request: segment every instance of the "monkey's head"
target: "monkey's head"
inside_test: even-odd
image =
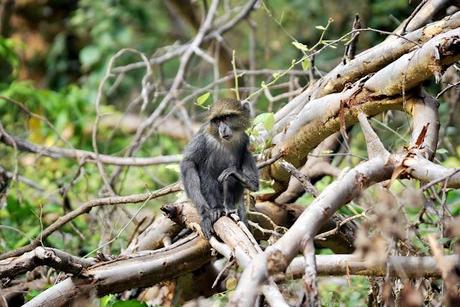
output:
[[[235,137],[239,138],[244,133],[246,129],[250,127],[250,107],[248,102],[242,103],[236,99],[226,98],[227,99],[222,99],[213,104],[210,110],[209,121],[209,132],[214,136],[220,140],[228,142],[233,141]]]

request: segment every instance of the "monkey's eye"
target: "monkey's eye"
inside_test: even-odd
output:
[[[236,115],[234,114],[231,114],[224,116],[224,121],[232,120],[232,119],[236,118]]]

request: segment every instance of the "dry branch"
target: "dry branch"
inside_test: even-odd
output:
[[[62,251],[53,248],[37,247],[32,251],[25,253],[18,257],[0,260],[0,278],[13,278],[17,275],[30,271],[39,266],[45,265],[54,268],[59,271],[79,275],[83,269],[87,268],[95,264],[95,259],[89,258],[79,258]]]
[[[151,286],[161,281],[171,279],[197,269],[201,267],[211,259],[209,244],[203,239],[195,235],[193,235],[165,248],[156,251],[146,252],[140,255],[125,256],[118,259],[97,265],[87,270],[82,273],[88,278],[81,278],[75,277],[69,278],[48,289],[23,306],[64,306],[85,296],[102,296],[111,293],[117,293],[129,289]]]
[[[340,64],[321,79],[287,104],[275,114],[276,123],[273,132],[278,134],[291,121],[307,102],[320,98],[329,94],[343,90],[347,84],[352,83],[369,74],[377,71],[400,57],[419,44],[424,43],[435,36],[456,28],[460,27],[460,11],[454,14],[446,17],[440,21],[434,22],[416,31],[409,33],[402,38],[398,38],[390,42],[383,42],[357,55],[355,59],[346,64]]]
[[[164,241],[173,237],[178,234],[182,227],[178,224],[174,222],[170,219],[163,215],[159,215],[151,225],[149,226],[132,241],[127,248],[127,249],[122,252],[122,255],[127,255],[131,254],[135,252],[146,250],[154,250],[164,246]]]
[[[430,161],[425,159],[419,155],[412,155],[403,160],[403,166],[406,167],[405,171],[411,176],[422,181],[427,183],[433,181],[438,181],[443,184],[448,188],[460,188],[460,169],[456,168],[448,168],[434,163]]]
[[[276,145],[272,151],[273,155],[282,154],[284,159],[297,167],[305,163],[308,153],[329,135],[340,130],[342,124],[349,126],[357,122],[357,114],[362,111],[370,117],[389,109],[400,109],[404,100],[410,99],[412,94],[409,90],[413,88],[434,74],[436,75],[446,67],[460,58],[460,29],[455,29],[434,37],[417,50],[405,55],[379,71],[362,84],[357,83],[354,87],[341,93],[331,94],[309,102],[298,114],[287,129],[274,137],[273,141]],[[270,167],[269,176],[284,185],[288,178],[286,172],[276,163]]]
[[[402,256],[390,256],[385,263],[374,263],[361,259],[355,255],[316,255],[316,261],[317,273],[322,276],[335,275],[339,276],[348,275],[379,276],[397,276],[405,278],[430,277],[440,278],[442,274],[438,267],[436,259],[432,257]],[[295,257],[287,269],[285,274],[292,275],[295,279],[304,275],[305,262],[303,257]],[[459,256],[454,255],[444,256],[443,261],[453,267],[460,264]]]
[[[374,183],[390,179],[394,171],[402,162],[407,157],[407,153],[390,155],[385,149],[361,112],[359,118],[367,143],[370,160],[361,163],[328,186],[301,215],[290,229],[274,244],[266,249],[265,253],[259,256],[244,272],[236,291],[238,299],[234,299],[232,303],[243,306],[249,306],[254,303],[255,297],[249,289],[256,287],[269,275],[277,272],[284,271],[299,250],[304,252],[306,260],[305,275],[311,277],[306,279],[311,291],[313,286],[312,281],[315,277],[316,265],[312,257],[312,241],[320,226],[325,221],[337,210],[360,194],[366,188]],[[428,107],[416,114],[423,118],[432,111]],[[412,150],[417,150],[416,144],[413,144]],[[429,129],[438,129],[435,125]]]
[[[445,9],[453,2],[449,0],[425,0],[420,3],[419,7],[417,7],[411,15],[403,22],[398,27],[393,33],[402,34],[408,31],[412,31],[419,28],[425,24],[433,18],[437,14],[441,11]],[[395,37],[391,36],[387,38],[387,41],[391,41]]]
[[[276,231],[275,227],[290,227],[301,214],[304,210],[304,207],[293,204],[284,205],[276,204],[269,202],[257,202],[254,209],[256,214],[249,214],[248,219],[253,221],[265,229]],[[320,247],[329,248],[336,253],[351,253],[354,249],[353,243],[355,239],[356,225],[352,223],[348,223],[340,227],[333,235],[328,236],[327,240],[320,238],[314,242]],[[164,205],[162,209],[170,219],[179,224],[191,229],[195,229],[199,228],[200,217],[196,209],[189,201]],[[338,215],[335,215],[323,224],[320,229],[321,232],[327,232],[334,229],[343,222],[344,218]],[[266,236],[260,236],[256,230],[254,236],[258,239],[268,239]]]

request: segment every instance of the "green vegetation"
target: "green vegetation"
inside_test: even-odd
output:
[[[132,145],[136,130],[142,121],[158,109],[180,66],[180,59],[176,57],[159,65],[144,66],[121,73],[108,72],[109,63],[121,49],[130,49],[114,61],[114,66],[121,70],[131,63],[143,63],[140,53],[149,58],[170,52],[194,38],[197,32],[193,19],[200,21],[205,9],[200,1],[192,2],[193,14],[185,15],[174,10],[173,4],[158,0],[150,1],[135,0],[101,1],[79,0],[69,9],[65,8],[67,1],[18,1],[11,20],[11,29],[0,36],[0,135],[5,131],[16,138],[38,145],[92,151],[122,157]],[[262,137],[275,126],[274,113],[295,96],[271,102],[263,93],[267,88],[274,97],[287,91],[282,85],[295,78],[287,72],[299,71],[296,81],[301,88],[308,84],[308,73],[315,64],[317,78],[334,67],[342,60],[344,49],[355,13],[359,13],[364,26],[392,32],[402,20],[410,15],[417,4],[405,0],[313,1],[264,0],[251,15],[251,22],[241,22],[224,35],[225,43],[219,53],[230,62],[234,49],[236,69],[270,69],[274,73],[252,75],[246,71],[238,74],[238,89],[243,98],[250,97],[256,113],[254,125],[249,131],[254,141],[252,150],[258,153],[271,146],[271,140]],[[14,177],[4,189],[0,178],[0,253],[17,249],[29,243],[61,216],[95,198],[111,195],[106,189],[101,171],[95,163],[85,163],[85,159],[55,158],[0,144],[0,167]],[[126,248],[139,228],[145,229],[163,204],[174,202],[184,196],[172,194],[143,204],[93,209],[92,214],[81,215],[42,241],[43,245],[60,249],[77,256],[95,257],[98,251],[111,255],[117,255]],[[150,157],[180,154],[191,132],[185,124],[203,122],[207,108],[216,98],[235,95],[232,80],[220,82],[217,86],[199,90],[212,83],[217,69],[195,54],[187,67],[183,86],[152,126],[155,132],[142,141],[135,157]],[[397,179],[390,188],[410,229],[417,229],[421,234],[436,233],[445,228],[438,213],[442,211],[435,198],[438,188],[422,197],[419,185]],[[122,168],[112,187],[115,194],[124,195],[153,191],[179,180],[178,164],[161,164],[151,166]],[[325,306],[365,306],[368,300],[369,282],[365,277],[342,277],[339,282],[325,278],[320,283],[321,302]],[[389,150],[393,151],[408,143],[410,131],[406,115],[393,111],[377,117],[370,122]],[[447,127],[440,127],[444,134],[436,158],[445,167],[460,167],[460,152],[459,121],[455,117]],[[348,147],[352,155],[335,160],[340,168],[352,167],[367,157],[365,142],[360,129],[349,130],[350,140]],[[378,198],[381,191],[373,187],[366,196],[342,208],[340,214],[351,216],[370,209],[371,197]],[[357,47],[359,52],[374,46],[386,37],[382,34],[369,31],[362,33]],[[448,190],[445,194],[445,207],[454,217],[460,215],[460,191]],[[412,233],[407,237],[413,255],[430,255],[429,244]],[[100,306],[148,306],[144,303],[132,300],[123,301],[114,294],[100,298]],[[440,108],[441,124],[459,107],[451,104],[442,96]],[[217,15],[222,16],[226,11],[226,4],[239,9],[246,1],[222,1]],[[199,49],[214,57],[216,50],[215,43],[205,42]],[[332,177],[326,177],[314,184],[321,193],[332,181]],[[258,195],[274,192],[270,181],[263,181]],[[441,85],[429,80],[425,86],[433,95],[441,90]],[[103,169],[108,180],[118,171],[118,166],[106,165]],[[213,299],[221,306],[229,300],[225,293],[215,295]],[[312,195],[305,195],[296,202],[307,207],[313,200]],[[444,238],[445,252],[451,252],[456,241]],[[162,129],[170,119],[181,123],[183,127]],[[41,289],[28,291],[27,300],[40,293]],[[320,49],[313,62],[308,55]],[[154,89],[148,93],[143,92],[147,85]],[[218,76],[234,75],[230,70]],[[99,116],[96,110],[96,102],[100,105]],[[94,136],[96,118],[99,123]],[[52,271],[53,279],[59,273]],[[36,274],[46,275],[44,270]]]

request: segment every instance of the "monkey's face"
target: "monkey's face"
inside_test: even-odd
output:
[[[221,140],[228,142],[231,141],[235,133],[241,132],[242,130],[238,121],[238,115],[226,115],[224,116],[218,117],[211,120],[211,125],[213,130],[214,130]]]
[[[234,99],[223,99],[216,102],[212,107],[210,111],[210,119],[209,132],[216,138],[223,143],[238,142],[246,129],[250,126],[250,108],[248,103],[243,104]]]

